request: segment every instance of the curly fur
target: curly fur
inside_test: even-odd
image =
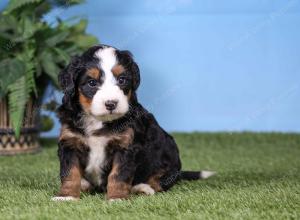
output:
[[[201,179],[201,172],[187,172],[181,171],[181,165],[178,148],[172,136],[161,128],[152,114],[147,111],[137,100],[136,91],[140,83],[140,75],[138,66],[129,51],[121,51],[107,45],[97,45],[86,51],[83,55],[74,57],[71,62],[59,75],[59,81],[64,94],[62,104],[57,111],[62,127],[59,143],[59,156],[61,167],[61,176],[62,186],[59,196],[76,196],[80,190],[77,184],[71,184],[70,180],[80,184],[81,178],[92,187],[88,190],[94,190],[107,193],[107,199],[126,198],[131,190],[132,186],[142,186],[146,184],[148,188],[156,191],[166,191],[181,179]],[[127,112],[113,120],[99,120],[86,110],[97,92],[102,93],[101,87],[106,79],[105,74],[112,74],[107,70],[103,70],[101,66],[101,60],[94,54],[106,48],[113,48],[114,54],[117,61],[116,65],[121,65],[125,72],[117,73],[127,78],[126,85],[118,85],[120,90],[127,97],[129,108]],[[93,73],[96,77],[98,88],[87,86],[89,77],[87,73],[90,69],[94,69]],[[140,187],[135,187],[132,191],[136,191]],[[114,78],[117,83],[119,75]],[[72,172],[77,175],[72,177]]]

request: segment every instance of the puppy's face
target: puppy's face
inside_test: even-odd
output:
[[[102,121],[111,121],[119,118],[123,116],[128,112],[131,98],[139,83],[139,72],[136,63],[134,62],[130,53],[126,51],[120,51],[112,47],[106,46],[98,46],[100,47],[91,49],[82,55],[79,66],[76,68],[78,75],[75,79],[75,88],[78,100],[84,112]]]

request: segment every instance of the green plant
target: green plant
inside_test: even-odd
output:
[[[76,22],[66,22],[57,18],[57,25],[48,24],[43,17],[53,9],[66,7],[81,3],[83,0],[10,0],[6,8],[0,14],[0,99],[7,95],[9,102],[9,109],[10,115],[16,136],[19,136],[24,115],[24,111],[26,103],[31,96],[41,99],[45,87],[50,82],[58,87],[57,76],[60,69],[64,67],[72,56],[81,52],[92,45],[98,42],[96,38],[85,33],[87,21],[83,19]]]

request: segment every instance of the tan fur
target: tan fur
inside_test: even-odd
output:
[[[134,136],[134,132],[132,128],[128,128],[128,129],[121,133],[114,133],[110,135],[111,139],[110,144],[121,147],[122,148],[128,148],[128,146],[132,143]]]
[[[95,68],[90,68],[92,69],[88,69],[87,74],[91,77],[97,80],[99,79],[101,74],[100,73],[99,69]]]
[[[111,146],[124,148],[128,148],[128,147],[133,141],[134,136],[134,132],[132,128],[127,128],[126,130],[121,132],[117,131],[115,131],[111,132],[104,129],[99,130],[94,133],[94,135],[99,136],[105,136],[109,138],[110,139],[109,144]]]
[[[131,184],[117,180],[118,172],[118,164],[114,163],[113,166],[113,167],[108,177],[107,190],[107,196],[106,194],[107,199],[126,198],[128,198],[131,188]]]
[[[81,171],[78,163],[77,163],[73,165],[73,166],[70,170],[67,176],[63,179],[62,180],[61,187],[60,191],[59,196],[72,196],[76,198],[78,198],[80,197],[81,179]]]
[[[59,138],[59,141],[64,141],[69,143],[68,145],[73,148],[79,148],[86,145],[86,140],[84,136],[78,133],[75,133],[70,130],[67,125],[62,125]]]
[[[107,192],[107,199],[124,198],[128,198],[131,188],[131,182],[127,182],[119,181],[117,178],[119,170],[118,163],[114,161],[112,169],[108,177]],[[81,170],[77,161],[71,169],[69,174],[63,179],[59,196],[72,196],[79,199],[80,190],[81,186]],[[134,136],[134,132],[132,128],[128,128],[122,132],[108,132],[102,129],[100,129],[96,135],[109,137],[110,141],[108,147],[117,147],[126,148],[132,143]],[[62,125],[61,132],[59,139],[61,141],[69,142],[68,146],[80,149],[81,146],[86,146],[86,138],[82,135],[78,133],[74,132],[69,129],[67,125]]]
[[[111,69],[113,70],[111,70],[114,76],[118,76],[122,74],[125,70],[125,68],[121,65],[116,65]]]
[[[152,176],[151,176],[147,182],[147,184],[148,184],[156,191],[154,192],[159,192],[163,191],[163,190],[160,184],[160,177],[163,175],[161,174],[156,174]]]
[[[84,95],[83,95],[81,91],[79,89],[79,101],[85,112],[90,112],[90,111],[92,100],[88,98]]]

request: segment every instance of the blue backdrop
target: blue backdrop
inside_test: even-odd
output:
[[[155,114],[162,127],[170,131],[240,131],[244,130],[263,131],[300,131],[300,2],[296,0],[246,0],[242,1],[234,0],[223,1],[211,0],[166,0],[126,1],[122,0],[102,1],[91,0],[82,5],[66,9],[57,9],[45,18],[49,22],[55,22],[55,15],[64,18],[72,16],[83,16],[89,19],[88,32],[97,36],[102,43],[113,45],[119,48],[131,50],[141,69],[142,82],[138,92],[138,96],[141,102]],[[58,125],[56,129],[47,135],[53,135],[58,133]]]

